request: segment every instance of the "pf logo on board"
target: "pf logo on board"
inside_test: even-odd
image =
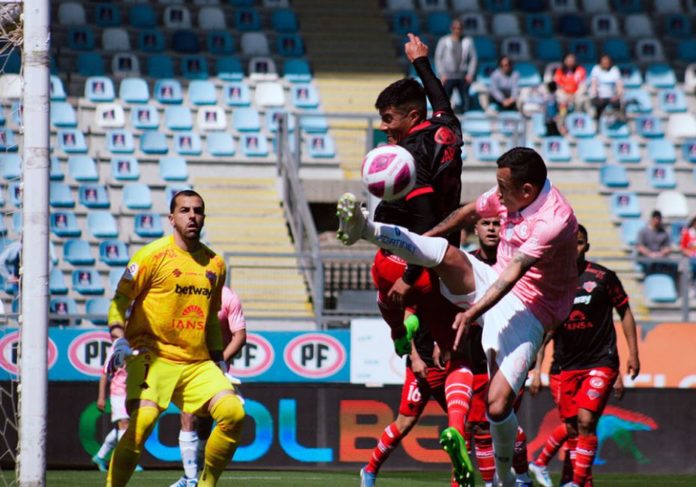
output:
[[[18,374],[19,356],[19,332],[15,331],[0,338],[0,368],[13,375]],[[48,368],[50,369],[56,362],[58,355],[57,347],[49,337],[48,342]]]
[[[71,341],[68,352],[68,358],[73,367],[80,372],[90,376],[100,376],[104,366],[108,352],[112,344],[109,333],[105,331],[95,331],[81,334]]]
[[[249,333],[247,336],[247,341],[238,354],[231,358],[230,373],[235,376],[240,377],[254,377],[262,374],[268,370],[272,365],[274,361],[275,355],[273,347],[266,339],[257,334]]]
[[[346,351],[340,341],[328,335],[320,334],[303,334],[290,341],[285,348],[284,355],[285,362],[292,371],[305,378],[313,379],[329,377],[340,371],[346,362]]]

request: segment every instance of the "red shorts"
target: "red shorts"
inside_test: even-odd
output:
[[[397,280],[402,277],[407,264],[406,261],[395,255],[380,250],[376,253],[371,270],[373,281],[378,291],[378,299],[380,303],[387,304],[387,296],[389,291]],[[412,292],[420,294],[426,294],[431,292],[433,288],[430,273],[425,269],[413,285]]]
[[[442,370],[435,367],[429,368],[426,380],[418,380],[410,367],[407,367],[405,381],[402,389],[401,402],[399,408],[399,414],[410,417],[418,417],[422,412],[430,398],[433,397],[440,405],[445,413],[447,409],[445,395],[445,383],[449,368]]]
[[[486,412],[487,404],[486,405],[489,379],[487,373],[483,374],[475,374],[473,377],[473,392],[467,421],[474,423],[487,422]]]
[[[597,368],[568,371],[561,371],[560,376],[560,413],[563,418],[568,419],[577,416],[579,407],[600,414],[601,414],[608,400],[618,373],[617,369],[606,367],[597,367]]]
[[[549,374],[549,389],[554,403],[558,408],[560,405],[560,384],[561,386],[560,372],[555,374]]]

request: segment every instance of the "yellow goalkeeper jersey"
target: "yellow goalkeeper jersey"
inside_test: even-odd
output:
[[[132,348],[147,349],[161,357],[177,362],[189,363],[209,359],[208,350],[222,350],[221,332],[217,312],[221,306],[221,292],[226,279],[226,272],[224,260],[203,244],[197,252],[190,253],[178,247],[172,235],[159,239],[145,246],[133,256],[120,280],[109,310],[109,325],[125,324],[125,336]],[[125,317],[130,306],[130,316]]]

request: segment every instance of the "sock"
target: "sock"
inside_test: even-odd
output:
[[[499,479],[505,479],[510,473],[514,448],[514,444],[518,428],[518,421],[515,413],[511,412],[508,417],[497,423],[489,418],[490,428],[495,458],[496,470]]]
[[[582,435],[578,436],[574,469],[573,482],[580,486],[584,486],[587,479],[590,474],[598,443],[597,435],[591,434],[589,435]]]
[[[445,386],[448,420],[448,426],[453,427],[464,437],[464,426],[469,409],[472,392],[473,374],[468,368],[460,368],[448,374]]]
[[[191,479],[193,478],[197,478],[198,470],[196,460],[196,455],[198,443],[198,437],[196,431],[185,431],[181,430],[179,434],[179,445],[184,472],[186,477]]]
[[[119,442],[125,433],[126,431],[126,429],[118,429],[117,434],[117,439]]]
[[[564,463],[564,466],[561,479],[561,484],[571,482],[573,477],[577,442],[577,437],[571,437],[569,436],[566,442],[567,451],[566,452],[566,459]]]
[[[206,448],[207,440],[202,439],[199,437],[196,447],[196,464],[197,470],[202,468],[204,464],[205,448]]]
[[[207,442],[205,453],[205,465],[198,484],[199,487],[214,487],[225,468],[232,458],[240,440],[245,412],[242,404],[238,397],[232,394],[221,396],[211,408],[211,415],[217,423]]]
[[[154,427],[160,412],[158,408],[153,406],[142,406],[134,410],[130,419],[128,428],[117,445],[112,456],[107,477],[106,487],[121,487],[126,485],[132,474],[139,460],[144,443]]]
[[[435,267],[444,260],[445,253],[449,244],[446,239],[439,237],[425,237],[409,231],[405,228],[392,225],[368,221],[363,234],[364,238],[374,244],[397,255],[410,263],[427,267]]]
[[[387,426],[382,434],[379,442],[375,448],[374,448],[369,462],[365,469],[368,472],[376,474],[379,470],[381,466],[400,442],[403,436],[396,426],[396,423],[392,423]]]
[[[513,469],[517,475],[522,475],[528,472],[527,443],[526,435],[521,426],[518,426],[518,430],[513,449],[514,453],[513,458]]]
[[[492,482],[495,471],[495,463],[493,451],[492,439],[490,433],[486,431],[486,432],[474,434],[474,438],[477,463],[482,479],[486,482]]]
[[[104,441],[96,455],[98,458],[105,459],[111,450],[113,450],[118,442],[118,428],[113,428],[107,435],[104,440]]]
[[[545,445],[535,462],[538,466],[547,466],[550,461],[568,437],[567,429],[565,423],[562,423],[554,429],[549,436]]]

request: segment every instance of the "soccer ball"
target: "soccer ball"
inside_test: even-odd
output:
[[[393,201],[404,197],[412,190],[416,182],[416,170],[414,158],[409,151],[399,145],[384,145],[370,151],[363,160],[361,172],[363,182],[371,194],[385,201]]]

